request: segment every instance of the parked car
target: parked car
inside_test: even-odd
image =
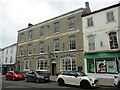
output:
[[[65,85],[66,84],[79,86],[83,88],[98,87],[99,87],[98,80],[96,77],[91,77],[86,75],[82,72],[78,71],[62,71],[58,76],[58,77],[56,81],[58,82],[59,86]]]
[[[25,79],[24,78],[25,75],[17,72],[18,71],[8,71],[8,72],[5,76],[6,80],[10,79],[15,80]]]
[[[114,76],[114,85],[119,88],[120,88],[120,72],[118,73]]]
[[[25,80],[26,82],[31,81],[38,82],[36,83],[43,82],[49,82],[50,80],[50,78],[48,74],[43,74],[42,72],[38,71],[28,71],[25,76]]]

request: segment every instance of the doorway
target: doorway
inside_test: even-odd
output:
[[[51,75],[56,75],[56,62],[57,61],[53,60],[51,62]]]

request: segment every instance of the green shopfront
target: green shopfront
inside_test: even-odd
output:
[[[84,56],[85,60],[85,64],[86,68],[85,66],[85,71],[88,75],[88,73],[93,73],[91,74],[96,73],[98,75],[103,74],[101,75],[110,74],[114,74],[119,71],[120,71],[120,51],[118,52],[105,52],[91,53],[86,53]]]

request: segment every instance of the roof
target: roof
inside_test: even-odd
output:
[[[107,10],[113,8],[120,6],[120,3],[107,7],[97,10],[87,14],[82,15],[82,17],[88,16],[94,14]]]

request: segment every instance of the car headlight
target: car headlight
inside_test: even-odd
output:
[[[18,77],[18,75],[15,75],[15,77]]]

